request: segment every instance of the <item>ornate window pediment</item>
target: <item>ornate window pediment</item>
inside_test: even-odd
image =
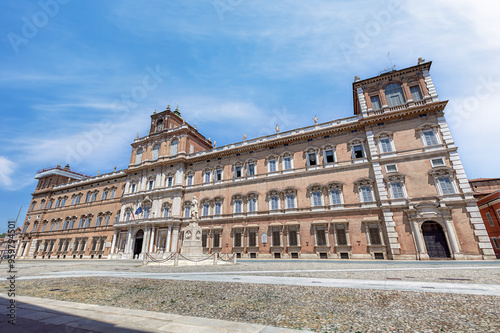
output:
[[[439,166],[441,167],[435,167],[430,170],[429,173],[430,174],[434,176],[452,176],[455,172],[456,171],[452,168],[444,166]]]

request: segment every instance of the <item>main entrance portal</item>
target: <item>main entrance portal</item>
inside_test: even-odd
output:
[[[142,251],[144,233],[142,229],[136,233],[135,239],[134,252],[134,258],[139,255]]]
[[[422,224],[422,232],[427,251],[430,258],[450,258],[450,253],[446,239],[443,229],[440,224],[432,221],[427,221]]]

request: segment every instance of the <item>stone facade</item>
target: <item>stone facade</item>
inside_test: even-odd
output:
[[[126,170],[89,178],[79,175],[62,179],[63,183],[36,190],[33,196],[34,207],[27,215],[19,257],[73,257],[142,258],[145,252],[167,255],[181,250],[184,230],[193,218],[193,197],[197,198],[198,224],[202,232],[202,246],[205,253],[234,253],[243,258],[422,259],[434,258],[485,259],[495,258],[493,250],[444,116],[447,101],[440,101],[429,73],[431,63],[420,61],[418,65],[363,80],[356,78],[353,84],[354,116],[321,123],[314,119],[314,125],[283,132],[277,126],[275,134],[218,147],[181,118],[179,111],[166,110],[152,115],[149,135],[134,140],[130,164]],[[109,186],[117,187],[114,199],[96,200],[60,208],[40,209],[40,202],[76,194],[97,193],[97,198]],[[91,215],[90,226],[40,231],[40,224]],[[75,253],[75,238],[87,237],[86,245]],[[95,226],[96,216],[111,216],[107,225]],[[105,236],[105,246],[97,251],[88,241],[96,238],[99,245]],[[56,239],[55,249],[37,246]],[[42,172],[36,176],[41,179],[48,179]]]

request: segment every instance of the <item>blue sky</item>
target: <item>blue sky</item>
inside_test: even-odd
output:
[[[71,168],[91,175],[127,167],[131,150],[130,144],[137,134],[146,135],[149,124],[149,114],[178,104],[184,118],[220,145],[241,140],[243,132],[250,138],[272,133],[276,122],[283,131],[312,124],[316,114],[321,121],[352,116],[352,84],[355,74],[363,79],[376,75],[391,64],[387,53],[398,69],[415,65],[419,56],[433,61],[431,73],[440,98],[449,102],[446,115],[469,178],[499,177],[500,153],[492,140],[500,127],[497,105],[500,95],[499,37],[500,23],[496,16],[500,5],[494,1],[445,0],[441,1],[274,1],[224,0],[180,1],[92,1],[60,0],[18,1],[0,2],[0,108],[2,115],[0,126],[0,232],[5,231],[8,219],[14,218],[22,204],[21,223],[36,183],[34,177],[37,170],[48,166],[70,163]]]

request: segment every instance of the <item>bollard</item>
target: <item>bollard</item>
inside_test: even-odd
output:
[[[174,266],[178,266],[178,259],[179,253],[175,253],[174,260]]]
[[[143,266],[147,265],[148,260],[147,255],[147,253],[144,253],[143,256],[143,264],[142,264]]]
[[[217,255],[219,254],[215,253],[213,254],[214,256],[213,265],[217,265]]]
[[[237,260],[237,254],[236,253],[232,254],[234,255],[233,260],[233,264],[236,264]]]

